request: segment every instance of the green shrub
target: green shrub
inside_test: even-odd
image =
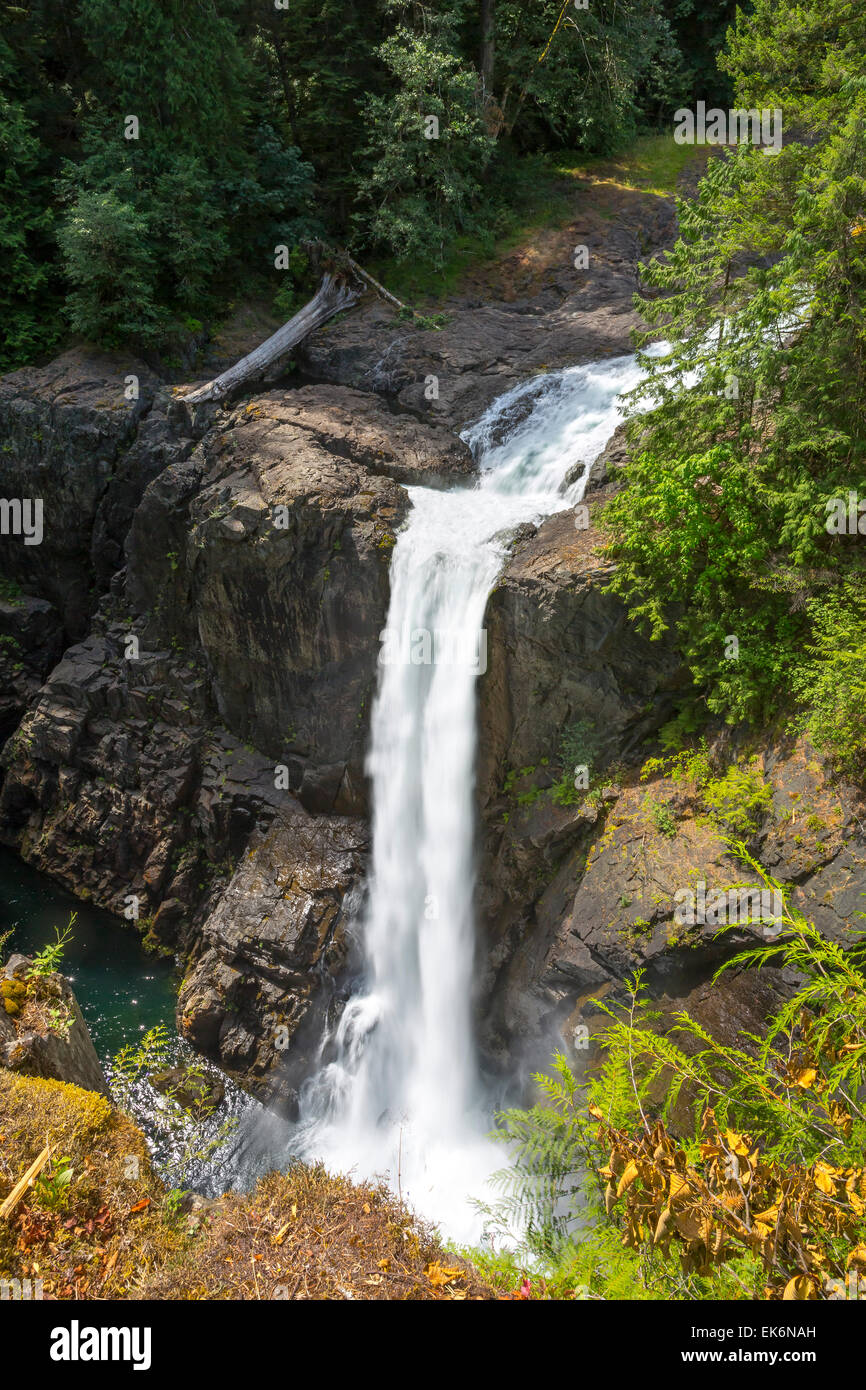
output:
[[[807,666],[796,675],[795,689],[804,708],[797,721],[799,727],[806,728],[813,742],[839,771],[860,780],[866,771],[866,589],[861,579],[855,578],[824,598],[810,602],[809,611],[813,621],[813,640],[806,645]]]
[[[55,940],[47,945],[34,955],[28,974],[28,978],[43,979],[52,974],[59,969],[65,949],[73,937],[73,930],[77,917],[77,913],[72,913],[68,926],[62,933],[55,927]]]
[[[67,300],[67,311],[72,328],[92,340],[117,348],[129,340],[147,345],[162,341],[171,327],[171,316],[157,299],[156,262],[150,220],[137,206],[131,189],[127,197],[114,190],[80,190],[58,234],[71,289]]]
[[[755,765],[757,760],[753,758],[748,765],[732,764],[720,777],[706,781],[701,789],[704,801],[717,824],[727,833],[739,839],[751,837],[759,829],[763,819],[772,808],[772,791]]]
[[[674,838],[677,832],[675,819],[668,805],[664,803],[656,803],[652,804],[651,811],[654,824],[658,832],[668,838]]]
[[[618,1265],[602,1254],[593,1284],[592,1260],[580,1266],[591,1289],[605,1295],[634,1283],[650,1294],[683,1298],[814,1298],[823,1296],[855,1266],[866,1268],[866,1122],[859,1101],[866,1079],[866,934],[855,931],[847,948],[830,942],[787,903],[780,940],[731,957],[719,970],[784,966],[802,982],[768,1022],[765,1037],[743,1031],[734,1046],[718,1041],[683,1011],[662,1017],[648,1000],[640,972],[630,983],[624,1005],[601,1005],[609,1020],[595,1038],[603,1050],[604,1064],[580,1084],[562,1055],[556,1057],[553,1076],[537,1075],[540,1100],[532,1108],[507,1110],[499,1118],[499,1136],[510,1150],[513,1164],[498,1177],[505,1196],[488,1213],[555,1282],[589,1240],[611,1253],[610,1228],[618,1232],[623,1248]],[[767,887],[783,896],[782,890],[740,846],[740,852]]]

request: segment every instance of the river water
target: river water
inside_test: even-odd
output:
[[[105,1064],[126,1044],[138,1045],[145,1031],[160,1023],[173,1029],[175,998],[172,962],[144,954],[138,934],[110,914],[80,900],[0,846],[0,932],[14,930],[4,949],[6,956],[18,951],[29,956],[54,940],[55,926],[62,932],[76,913],[72,938],[64,953],[62,969],[72,984],[101,1061]]]
[[[3,959],[16,952],[31,955],[55,940],[55,927],[62,932],[75,916],[71,938],[64,951],[61,969],[72,985],[107,1078],[112,1081],[114,1059],[123,1047],[137,1047],[149,1030],[160,1024],[168,1033],[167,1065],[200,1064],[201,1060],[174,1030],[177,977],[174,961],[146,954],[134,927],[80,899],[0,846],[0,933],[13,930],[4,947]],[[208,1145],[232,1125],[252,1127],[265,1115],[263,1107],[226,1079],[225,1100],[213,1116],[202,1123],[177,1114],[142,1076],[122,1094],[123,1105],[145,1134],[157,1168],[169,1186],[178,1185],[214,1196],[246,1178],[235,1162],[235,1133],[211,1152]],[[278,1157],[271,1153],[271,1167]]]

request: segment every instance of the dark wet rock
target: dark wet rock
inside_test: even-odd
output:
[[[97,1054],[71,986],[61,975],[55,973],[35,980],[30,976],[33,960],[15,953],[0,971],[0,1065],[24,1075],[49,1078],[108,1095],[108,1090]]]
[[[83,636],[94,607],[93,590],[118,559],[119,547],[143,488],[148,464],[147,450],[140,447],[137,462],[124,467],[123,455],[136,438],[137,427],[152,405],[160,384],[141,362],[76,350],[69,351],[46,366],[24,368],[0,378],[0,430],[5,444],[0,455],[0,492],[5,497],[43,500],[43,537],[40,544],[26,545],[21,537],[3,537],[4,572],[30,592],[50,601],[60,613],[68,636]],[[127,377],[134,375],[140,384],[138,400],[126,399]]]
[[[183,982],[177,1011],[184,1037],[262,1095],[290,1107],[296,1098],[296,1086],[310,1068],[325,1022],[351,958],[348,932],[368,844],[364,823],[340,817],[312,817],[299,806],[280,813],[266,832],[255,837],[218,905],[203,926],[200,956]]]
[[[4,741],[18,724],[29,703],[34,699],[46,675],[59,658],[63,648],[62,624],[56,609],[45,600],[21,593],[10,599],[0,599],[0,742]]]
[[[526,522],[517,525],[497,534],[495,539],[503,545],[510,552],[517,550],[533,539],[539,529],[534,523]]]
[[[174,907],[161,917],[155,939],[162,945],[184,946],[190,939],[198,906],[218,890],[257,822],[271,817],[287,795],[276,790],[272,760],[241,747],[215,719],[202,666],[176,652],[141,649],[135,661],[124,657],[129,629],[122,624],[67,650],[2,754],[7,770],[0,798],[1,837],[31,863],[107,909],[129,916],[134,907],[140,928],[146,930],[161,904],[174,900]]]
[[[566,476],[564,486],[568,488],[585,477],[584,496],[588,502],[599,500],[598,492],[612,482],[611,470],[622,468],[628,457],[628,449],[626,435],[626,426],[623,424],[618,427],[605,447],[589,465],[582,461],[575,465]]]

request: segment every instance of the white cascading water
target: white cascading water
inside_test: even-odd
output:
[[[483,1221],[470,1199],[491,1197],[486,1181],[506,1156],[488,1137],[493,1117],[480,1077],[472,1027],[474,932],[474,772],[476,748],[476,683],[486,665],[486,636],[482,632],[487,598],[507,553],[508,533],[520,522],[535,521],[580,502],[587,472],[567,486],[566,479],[597,456],[622,418],[617,399],[642,379],[635,357],[628,356],[535,378],[498,399],[466,436],[481,470],[477,484],[444,491],[410,486],[412,509],[392,555],[390,612],[382,650],[368,761],[373,797],[372,866],[360,932],[366,965],[363,985],[348,1002],[327,1048],[334,1058],[304,1085],[295,1152],[360,1177],[384,1176],[418,1213],[436,1222],[452,1240],[477,1240]]]

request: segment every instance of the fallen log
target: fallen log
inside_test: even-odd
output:
[[[214,379],[179,398],[184,404],[195,405],[223,399],[244,385],[262,376],[276,363],[284,357],[310,333],[338,313],[358,303],[359,295],[345,280],[329,272],[324,275],[316,294],[298,313],[267,340],[238,362]]]
[[[27,1191],[33,1184],[36,1178],[46,1164],[50,1156],[50,1147],[46,1146],[27,1170],[23,1176],[15,1185],[0,1206],[0,1219],[5,1219],[10,1216]]]

